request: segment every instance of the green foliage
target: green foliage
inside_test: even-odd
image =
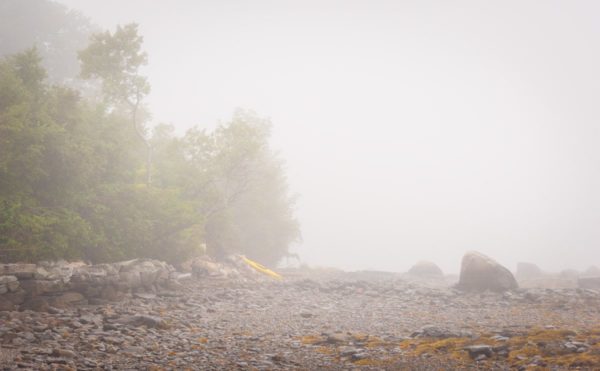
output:
[[[202,227],[202,219],[196,214],[191,206],[183,201],[177,190],[152,188],[144,185],[106,185],[98,188],[82,208],[81,212],[89,222],[96,234],[96,242],[86,247],[85,256],[89,259],[102,262],[143,257],[155,258],[172,262],[179,262],[202,250],[200,238],[194,239],[190,237],[200,237],[196,232]]]
[[[6,261],[66,258],[104,262],[140,257],[151,257],[175,263],[206,250],[216,257],[238,252],[267,264],[273,264],[286,255],[290,244],[299,238],[299,228],[293,214],[293,199],[289,194],[281,160],[269,148],[270,123],[250,112],[238,110],[230,122],[220,125],[213,131],[193,129],[181,137],[175,135],[172,126],[158,125],[149,140],[139,141],[140,133],[132,129],[129,109],[121,110],[120,103],[136,106],[149,89],[146,79],[138,75],[138,68],[146,62],[135,24],[118,28],[114,34],[106,33],[95,36],[90,46],[81,53],[84,76],[101,78],[106,100],[101,104],[83,99],[76,90],[46,83],[39,52],[31,49],[0,61],[0,259]],[[154,151],[154,161],[151,165],[156,177],[153,184],[140,184],[140,176],[150,145]]]
[[[88,223],[72,210],[64,208],[50,208],[36,206],[35,201],[31,199],[25,201],[0,199],[0,257],[9,260],[32,261],[50,259],[73,259],[82,258],[80,247],[89,244],[91,232]]]
[[[206,220],[204,236],[208,252],[217,257],[222,257],[231,253],[243,253],[266,264],[273,264],[286,255],[290,244],[300,238],[299,227],[293,215],[294,200],[289,195],[281,161],[269,149],[268,142],[270,131],[270,123],[248,111],[238,110],[230,122],[219,126],[211,134],[204,130],[192,129],[182,139],[168,138],[168,128],[162,127],[154,136],[162,136],[161,151],[157,153],[158,175],[162,184],[178,183],[186,198]]]
[[[114,103],[127,103],[131,105],[136,105],[149,93],[150,89],[147,79],[139,74],[140,67],[147,64],[147,53],[140,51],[144,39],[138,35],[137,24],[130,24],[123,26],[118,26],[113,35],[108,31],[92,35],[90,46],[79,52],[79,58],[82,63],[81,76],[86,79],[97,78],[101,80],[103,92],[108,101]]]
[[[146,148],[146,183],[149,187],[151,182],[152,150],[150,143],[146,137],[144,121],[139,119],[140,113],[144,113],[142,105],[143,98],[149,93],[150,87],[146,78],[139,73],[139,68],[147,63],[147,54],[141,50],[143,38],[137,34],[137,24],[129,24],[122,27],[118,26],[114,34],[106,32],[93,35],[90,44],[86,49],[79,52],[79,58],[82,63],[81,76],[85,79],[99,79],[102,84],[102,89],[105,103],[110,104],[114,107],[120,108],[124,106],[131,118],[131,122],[134,131]]]

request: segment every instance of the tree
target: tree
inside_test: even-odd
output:
[[[156,153],[157,184],[168,185],[177,182],[188,202],[194,206],[204,220],[204,239],[208,253],[219,259],[231,253],[244,253],[263,262],[271,264],[275,263],[287,254],[290,244],[300,238],[299,227],[293,215],[294,199],[289,194],[281,160],[269,148],[270,123],[249,111],[238,110],[230,122],[220,125],[212,132],[192,128],[183,138],[172,138],[169,145],[161,145],[162,150]],[[158,131],[163,134],[169,130],[163,127]]]
[[[84,100],[72,89],[47,84],[37,51],[33,49],[0,61],[0,258],[7,261],[66,258],[71,259],[80,258],[100,262],[143,257],[151,257],[174,262],[187,258],[201,249],[203,220],[177,187],[147,187],[136,183],[135,175],[140,165],[141,145],[124,119],[118,112],[107,112],[103,107]]]
[[[69,89],[48,87],[44,82],[46,73],[40,65],[41,59],[35,48],[0,61],[0,133],[0,250],[6,259],[36,259],[64,257],[71,258],[79,256],[78,248],[89,241],[88,225],[73,209],[72,196],[79,180],[86,178],[84,173],[78,173],[76,169],[84,169],[83,162],[87,158],[74,148],[66,146],[69,141],[64,128],[74,122],[67,118],[78,115],[77,95]]]
[[[299,228],[293,212],[294,199],[289,195],[282,162],[269,146],[270,122],[249,111],[237,111],[230,122],[219,125],[213,131],[193,129],[181,137],[176,136],[172,127],[159,125],[148,140],[138,112],[149,89],[146,79],[138,73],[146,61],[135,25],[127,25],[114,32],[96,35],[88,48],[81,52],[84,77],[101,79],[103,89],[102,100],[85,98],[75,89],[48,83],[40,52],[34,48],[0,60],[0,256],[4,261],[52,259],[84,259],[101,262],[149,256],[175,263],[206,250],[212,255],[219,258],[232,253],[242,253],[271,265],[287,255],[289,245],[299,238]],[[155,150],[155,178],[152,187],[138,182],[139,169],[143,168],[144,154],[152,146]],[[151,164],[146,160],[147,175]]]
[[[143,39],[138,33],[137,24],[130,24],[123,26],[118,26],[114,33],[106,32],[94,34],[88,47],[79,52],[79,58],[82,64],[81,77],[85,79],[101,79],[102,89],[106,103],[117,107],[124,105],[130,114],[133,128],[146,147],[146,184],[151,185],[151,144],[145,133],[143,120],[139,120],[139,114],[142,108],[142,101],[150,93],[150,86],[146,78],[140,74],[140,68],[147,64],[147,54],[141,50]]]
[[[1,0],[0,5],[0,57],[5,57],[22,52],[35,46],[42,60],[41,64],[48,73],[49,80],[54,83],[72,83],[79,73],[79,62],[77,58],[77,51],[85,47],[88,43],[89,37],[95,29],[88,19],[79,13],[68,9],[64,6],[53,1],[43,0]]]

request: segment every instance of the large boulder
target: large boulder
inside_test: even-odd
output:
[[[436,279],[443,279],[444,277],[443,271],[438,267],[435,263],[427,261],[421,261],[409,268],[408,274],[415,277],[419,278]]]
[[[542,278],[543,274],[542,270],[535,264],[526,262],[517,262],[516,278],[519,280],[528,280]]]
[[[120,267],[119,274],[122,283],[126,283],[129,288],[143,287],[149,289],[157,285],[162,284],[170,279],[170,274],[174,269],[166,263],[155,260],[147,259],[135,259],[133,260],[117,263]]]
[[[3,294],[9,292],[16,292],[19,287],[19,282],[16,276],[8,275],[4,276],[0,276],[0,294]]]
[[[508,269],[501,265],[491,258],[480,253],[472,251],[466,253],[462,260],[460,277],[456,288],[467,291],[475,291],[479,292],[487,290],[501,292],[513,289],[518,288],[518,284],[513,275]]]

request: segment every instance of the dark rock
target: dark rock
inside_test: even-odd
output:
[[[55,357],[68,358],[74,358],[76,357],[76,353],[74,351],[66,349],[53,349],[52,353],[51,355]]]
[[[136,315],[130,316],[120,318],[117,322],[123,324],[135,326],[145,326],[149,328],[165,329],[169,327],[166,322],[162,318],[154,316],[146,315]]]
[[[340,349],[339,347],[339,352],[340,356],[345,357],[352,356],[357,353],[360,352],[360,349],[355,348],[351,347],[341,347]]]
[[[492,347],[488,345],[482,344],[478,344],[480,345],[474,345],[466,347],[465,348],[471,358],[476,359],[481,356],[487,357],[491,357],[494,353]]]
[[[360,351],[362,352],[353,353],[351,357],[352,361],[357,361],[362,360],[368,358],[368,353],[364,351]]]
[[[81,294],[77,292],[66,292],[57,296],[51,297],[48,301],[51,306],[58,308],[65,308],[69,307],[73,305],[78,305],[87,304],[86,298]]]
[[[325,334],[325,340],[324,342],[328,344],[337,344],[344,343],[348,342],[350,338],[347,334],[339,332],[334,333],[330,334]]]
[[[41,312],[47,312],[50,307],[47,298],[46,298],[39,296],[37,297],[29,298],[20,306],[20,310],[29,310]]]

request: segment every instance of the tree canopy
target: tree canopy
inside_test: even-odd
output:
[[[195,254],[208,253],[216,257],[238,252],[271,265],[285,256],[291,243],[300,237],[298,224],[294,216],[294,200],[288,189],[282,160],[269,148],[270,122],[249,111],[237,110],[230,121],[212,130],[193,128],[184,135],[175,135],[173,127],[159,124],[151,131],[143,120],[132,119],[132,107],[137,106],[150,89],[149,81],[139,74],[139,67],[147,63],[147,55],[141,50],[142,40],[135,25],[125,25],[113,33],[105,32],[92,36],[89,46],[79,53],[82,64],[82,77],[101,79],[103,99],[89,99],[73,88],[49,82],[43,63],[44,54],[35,47],[0,60],[0,259],[7,261],[30,261],[61,258],[105,262],[137,257],[152,257],[176,263]],[[152,185],[145,181],[144,169],[154,174]],[[149,147],[153,154],[153,162],[147,162]]]
[[[87,44],[90,36],[96,29],[87,18],[75,11],[70,10],[57,2],[45,0],[1,0],[0,5],[0,57],[6,57],[36,47],[42,59],[41,65],[48,71],[48,76],[51,82],[72,82],[79,74],[79,63],[77,59],[77,51],[84,48]]]

